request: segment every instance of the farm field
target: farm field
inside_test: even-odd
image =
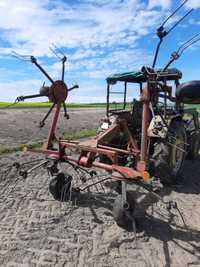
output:
[[[135,242],[133,230],[128,231],[117,226],[112,216],[112,204],[117,194],[108,183],[104,188],[99,187],[91,189],[92,193],[86,192],[77,197],[73,206],[67,203],[55,201],[48,190],[49,177],[45,169],[41,168],[33,172],[25,179],[18,180],[14,169],[7,175],[2,176],[0,182],[0,266],[41,266],[96,267],[128,266],[161,267],[192,267],[200,266],[200,158],[195,161],[187,161],[184,170],[184,184],[163,188],[161,194],[176,201],[188,227],[185,227],[176,210],[171,215],[158,200],[136,186],[129,187],[137,199],[138,205],[136,209],[137,221],[137,242]],[[1,109],[0,114],[0,147],[10,147],[44,140],[47,135],[49,120],[43,130],[38,129],[38,122],[46,115],[47,109]],[[105,109],[86,109],[69,109],[70,120],[66,121],[61,113],[58,125],[58,136],[66,134],[74,134],[82,131],[91,132],[97,128],[101,117],[105,115]],[[0,158],[1,173],[9,165],[15,162],[27,162],[41,157],[41,155],[31,154],[27,156],[20,152],[9,154],[2,154]],[[75,175],[69,167],[69,173]]]

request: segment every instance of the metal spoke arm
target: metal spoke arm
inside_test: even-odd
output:
[[[77,85],[75,85],[68,89],[68,92],[74,90],[74,89],[78,89],[79,87],[79,85],[75,84]]]
[[[47,119],[55,106],[55,103],[54,103],[49,110],[43,119],[43,120],[40,121],[40,128],[44,127],[46,119]]]
[[[24,101],[25,99],[29,99],[36,98],[44,96],[40,94],[37,94],[33,95],[21,96],[17,97],[16,101],[17,99],[17,102]]]
[[[65,55],[62,59],[62,81],[64,81],[65,69],[65,62],[67,61],[67,57]]]
[[[63,102],[64,113],[64,117],[67,119],[69,119],[70,118],[67,112],[66,104],[67,103]]]
[[[36,65],[37,68],[38,66],[38,68],[46,77],[53,85],[54,81],[53,80],[43,68],[44,67],[40,67],[42,66],[37,62],[37,60],[34,56],[30,56],[32,57],[30,58],[32,63]]]
[[[37,60],[34,56],[30,55],[32,56],[28,55],[23,55],[19,54],[14,51],[12,52],[12,56],[13,56],[19,59],[19,60],[28,61],[32,61],[30,62],[36,65],[36,66],[45,76],[53,85],[54,81],[48,74],[44,69],[37,61]]]

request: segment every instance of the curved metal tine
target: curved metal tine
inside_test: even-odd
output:
[[[93,186],[94,186],[97,193],[99,193],[99,189],[98,188],[97,183],[95,183],[94,178],[92,175],[91,178],[93,182]]]
[[[104,182],[101,182],[99,183],[104,194],[106,193],[105,190],[105,189],[102,183]]]
[[[59,48],[53,43],[52,44],[53,48],[54,46],[54,51],[57,50],[63,57],[67,57],[66,56],[63,51]]]
[[[175,15],[188,1],[189,0],[185,0],[180,6],[176,8],[172,14],[169,15],[171,16],[168,16],[162,24],[161,27],[163,27],[167,22],[167,21]]]
[[[22,166],[31,164],[44,160],[43,158],[39,159],[36,159],[19,164]]]
[[[68,186],[71,182],[70,180],[64,187],[63,201],[63,203],[66,199],[67,193],[68,189],[67,191],[68,187]],[[70,188],[71,190],[71,186],[70,184]],[[71,196],[70,195],[70,197],[71,197]],[[70,200],[71,202],[71,199]]]
[[[94,183],[87,185],[79,190],[84,191],[89,188],[95,185],[96,183],[96,185],[102,182],[104,182],[108,180],[109,180],[113,179],[111,177],[107,177],[105,178],[100,181],[98,181]]]
[[[187,231],[188,229],[188,227],[185,221],[184,216],[178,207],[176,207],[177,212],[178,210],[179,216],[180,216],[184,226]]]
[[[178,26],[178,24],[182,21],[192,12],[193,12],[194,9],[193,8],[191,9],[179,20],[167,31],[167,35],[168,34],[177,26]]]
[[[181,50],[180,55],[181,56],[185,50],[191,46],[199,41],[200,41],[200,37],[195,40],[192,41],[194,42],[191,42]]]
[[[200,35],[200,33],[199,33],[195,35],[191,38],[185,42],[178,48],[177,52],[178,54],[180,50],[181,52],[182,48],[184,48],[186,45],[187,47],[187,43],[188,44],[194,40],[195,38],[196,40],[196,37]]]
[[[55,49],[54,49],[50,46],[49,48],[52,53],[61,61],[63,59],[56,53]]]
[[[25,61],[31,61],[31,55],[22,55],[18,53],[17,53],[14,51],[12,51],[11,54],[12,56],[20,60]]]

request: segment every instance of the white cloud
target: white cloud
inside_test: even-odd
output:
[[[39,57],[47,56],[51,59],[51,63],[44,58],[41,59],[45,67],[56,79],[60,77],[61,67],[59,63],[52,63],[52,54],[48,48],[51,43],[55,43],[59,47],[63,48],[69,58],[66,69],[66,79],[69,83],[83,79],[89,79],[93,85],[95,79],[105,80],[106,76],[112,73],[132,70],[140,68],[141,66],[150,62],[151,56],[146,50],[138,48],[138,43],[141,38],[154,30],[159,24],[160,20],[166,13],[166,8],[169,8],[171,1],[167,0],[151,0],[148,5],[140,0],[115,0],[111,1],[107,0],[84,0],[69,4],[69,1],[33,0],[29,1],[25,0],[0,0],[0,55],[4,55],[8,54],[13,50],[22,54],[32,54]],[[41,83],[39,80],[29,81],[26,76],[22,82],[11,81],[7,84],[1,83],[0,88],[2,92],[4,85],[7,90],[0,98],[6,100],[9,96],[18,95],[17,88],[21,88],[21,93],[26,92],[31,93],[35,92],[34,88],[40,87]],[[158,6],[161,6],[161,10],[153,9]]]
[[[151,10],[139,10],[141,6],[139,0],[113,1],[83,1],[78,5],[68,5],[70,4],[55,1],[52,8],[52,1],[48,0],[43,1],[35,0],[30,1],[22,0],[17,0],[13,2],[12,0],[1,0],[0,5],[0,27],[2,31],[2,36],[5,41],[9,42],[12,48],[25,53],[32,53],[39,56],[49,54],[47,47],[53,42],[62,47],[77,47],[92,48],[95,46],[109,46],[119,44],[123,44],[136,41],[139,36],[146,34],[149,30],[158,20],[161,14],[156,11]],[[128,38],[123,37],[129,33]],[[102,6],[100,8],[98,4]],[[8,52],[6,48],[5,52]]]
[[[189,0],[187,4],[186,5],[190,8],[199,8],[200,6],[200,1],[198,0]]]
[[[160,6],[164,9],[166,9],[170,8],[170,7],[172,3],[172,1],[170,0],[149,0],[149,7],[150,9],[156,7]]]

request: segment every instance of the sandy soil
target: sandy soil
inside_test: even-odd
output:
[[[117,194],[109,187],[90,188],[93,194],[87,192],[78,197],[74,206],[67,203],[55,201],[48,191],[49,178],[45,169],[41,168],[33,172],[26,180],[18,179],[14,169],[7,175],[1,175],[0,184],[0,266],[66,266],[73,267],[77,266],[118,267],[140,266],[151,267],[183,267],[200,266],[200,159],[194,162],[188,161],[185,166],[183,184],[172,187],[166,187],[159,193],[163,196],[169,197],[177,201],[179,208],[183,214],[187,227],[185,228],[176,210],[172,213],[177,216],[170,215],[161,202],[133,184],[129,189],[134,193],[138,203],[136,210],[137,225],[137,243],[135,243],[133,230],[128,231],[117,226],[112,217],[112,204]],[[0,158],[1,173],[10,164],[16,161],[25,162],[37,158],[37,154],[26,156],[19,153]],[[19,142],[11,133],[10,137],[15,143]],[[92,125],[90,118],[86,117],[88,125]],[[95,116],[99,117],[102,111],[98,111]],[[81,116],[78,112],[74,111],[74,115]],[[80,127],[79,121],[77,127]],[[6,122],[6,115],[4,121]]]

